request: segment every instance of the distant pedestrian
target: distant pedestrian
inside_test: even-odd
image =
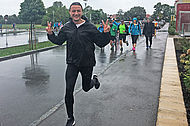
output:
[[[146,49],[151,48],[152,44],[152,37],[154,36],[155,32],[155,28],[153,22],[152,24],[152,20],[151,22],[149,18],[147,19],[147,23],[145,23],[143,30],[143,35],[145,35],[146,39]],[[150,41],[150,45],[149,46],[148,41]]]
[[[98,26],[98,31],[102,33],[104,30],[103,24],[101,22],[99,28]],[[101,47],[101,51],[104,50],[104,47]]]
[[[117,28],[118,28],[114,23],[113,25],[112,19],[109,23],[111,29],[110,30],[111,38],[110,42],[111,48],[111,50],[114,50],[114,45],[116,50],[117,47],[116,46],[117,43],[116,42]]]
[[[57,33],[58,32],[59,26],[58,27],[58,22],[55,22],[54,25],[54,29]]]
[[[129,34],[130,34],[132,38],[132,42],[133,46],[132,50],[135,51],[136,49],[137,40],[139,35],[141,35],[141,29],[140,24],[137,19],[138,18],[133,18],[133,20],[130,24],[129,30]]]
[[[13,24],[12,27],[13,25],[13,30],[16,30],[16,24],[14,22]]]
[[[108,20],[106,21],[106,25],[103,20],[102,22],[104,29],[102,33],[97,30],[96,26],[91,23],[83,16],[82,17],[83,11],[82,6],[79,2],[75,2],[70,5],[69,11],[71,19],[63,26],[63,28],[59,31],[58,36],[55,36],[54,32],[52,32],[51,26],[48,22],[48,27],[46,30],[48,33],[48,39],[52,42],[58,45],[62,45],[66,40],[67,42],[67,58],[66,81],[66,88],[65,101],[68,118],[66,125],[67,126],[74,126],[75,124],[74,116],[73,111],[74,97],[73,92],[74,94],[74,89],[79,72],[81,73],[82,79],[82,87],[85,92],[87,92],[94,87],[97,89],[100,87],[100,83],[98,80],[97,75],[93,75],[93,77],[92,78],[93,68],[96,64],[94,51],[95,51],[95,44],[100,47],[104,47],[105,46],[109,43],[110,39],[110,34],[109,32],[110,28],[108,24]]]
[[[0,23],[0,30],[2,34],[2,23]]]
[[[119,24],[118,29],[119,35],[120,45],[120,47],[121,45],[120,50],[123,51],[123,44],[121,43],[126,43],[128,47],[128,39],[126,42],[126,36],[129,35],[128,28],[127,24],[124,23],[124,20],[121,20],[121,24]]]
[[[156,38],[156,28],[157,30],[159,26],[157,25],[159,25],[158,22],[158,20],[157,22],[155,18],[153,22],[154,23],[155,31],[154,37],[155,36]]]
[[[118,22],[114,17],[112,20],[113,24],[114,24],[118,27],[121,23],[120,21]],[[119,44],[119,32],[117,32],[116,37],[116,44],[118,42]],[[117,29],[118,29],[118,28],[117,27]]]
[[[104,30],[102,23],[100,23],[100,27],[99,25],[98,30],[102,33]]]

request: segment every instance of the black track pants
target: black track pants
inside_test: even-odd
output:
[[[82,79],[82,87],[85,92],[87,92],[93,87],[94,83],[94,81],[90,78],[92,77],[93,67],[78,67],[74,65],[70,64],[68,64],[66,72],[66,89],[65,100],[67,112],[69,118],[72,118],[73,116],[73,110],[74,98],[73,94],[75,85],[78,75],[79,71],[81,73]]]

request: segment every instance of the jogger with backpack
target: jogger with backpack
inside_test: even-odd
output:
[[[137,40],[139,35],[141,35],[141,29],[140,24],[137,19],[138,18],[133,18],[133,20],[130,25],[129,28],[129,34],[131,35],[132,39],[133,48],[132,49],[134,52],[136,50],[136,46]]]

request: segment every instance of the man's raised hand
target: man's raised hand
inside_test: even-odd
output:
[[[48,34],[53,34],[51,27],[51,22],[47,21],[48,28],[47,26],[46,29],[46,30]]]
[[[108,24],[108,20],[107,18],[106,25],[102,19],[102,22],[104,30],[104,34],[105,33],[110,31],[110,26]]]

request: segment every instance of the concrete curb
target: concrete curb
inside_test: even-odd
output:
[[[25,53],[13,54],[8,56],[2,57],[0,57],[0,62],[3,61],[15,58],[28,55],[35,53],[49,50],[60,46],[57,45],[55,46],[49,47],[36,50],[24,52]],[[63,45],[61,46],[63,46],[67,45],[65,44]]]
[[[162,74],[161,85],[160,94],[158,111],[157,120],[156,126],[188,126],[186,114],[186,111],[184,103],[183,96],[179,74],[177,64],[175,49],[173,38],[168,38],[167,41],[165,55],[163,69]]]

